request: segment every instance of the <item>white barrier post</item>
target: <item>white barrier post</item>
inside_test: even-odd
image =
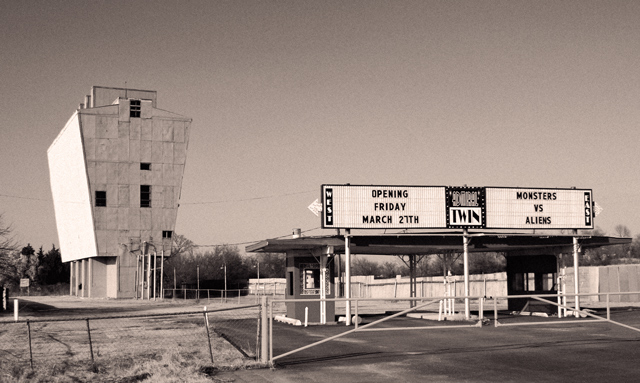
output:
[[[14,321],[17,322],[19,317],[18,312],[19,308],[18,299],[14,299]]]
[[[468,258],[469,254],[468,250],[469,240],[468,231],[465,227],[463,230],[463,255],[464,277],[464,290],[465,300],[464,298],[465,306],[465,319],[468,320],[470,319],[470,314],[469,297],[470,293],[469,274],[469,260]]]
[[[574,229],[573,246],[574,273],[574,283],[575,303],[575,317],[579,317],[580,307],[579,284],[579,250],[580,250],[577,236],[577,230]]]
[[[346,281],[345,288],[345,296],[346,300],[345,315],[346,319],[345,322],[346,326],[351,326],[351,300],[350,302],[351,294],[351,264],[350,241],[350,229],[345,229],[345,233],[344,237],[345,243],[345,277]]]

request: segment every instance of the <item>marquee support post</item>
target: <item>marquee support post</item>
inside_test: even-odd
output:
[[[577,230],[573,230],[574,237],[573,238],[573,250],[574,272],[574,282],[575,302],[575,316],[578,317],[580,309],[579,284],[579,245],[577,235]]]
[[[470,293],[469,280],[469,269],[468,250],[469,238],[468,233],[468,229],[464,228],[463,231],[463,252],[464,274],[464,290],[465,300],[464,298],[465,306],[465,319],[470,321],[470,314],[469,297]]]
[[[350,229],[345,229],[345,288],[346,307],[345,308],[345,322],[347,326],[351,326],[351,300],[350,302],[351,294],[351,270],[350,237]]]

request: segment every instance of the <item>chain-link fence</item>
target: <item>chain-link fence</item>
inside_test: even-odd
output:
[[[246,361],[258,360],[260,349],[260,304],[219,310],[110,317],[98,317],[46,320],[33,320],[0,323],[0,371],[16,371],[43,367],[62,366],[66,369],[76,367],[99,366],[105,370],[127,368],[136,363],[140,364],[146,361],[186,362],[219,367],[243,365]]]
[[[276,290],[275,287],[278,287],[274,284],[269,284],[270,289],[230,289],[226,290],[218,289],[189,289],[185,288],[173,289],[164,289],[164,298],[176,300],[195,300],[211,302],[230,302],[239,304],[247,302],[259,303],[261,296],[280,296],[284,297],[284,290]]]

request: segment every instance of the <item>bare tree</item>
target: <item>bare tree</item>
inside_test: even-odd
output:
[[[628,227],[624,225],[618,224],[620,225],[616,225],[614,229],[615,233],[618,237],[624,237],[626,238],[631,237],[631,233]]]
[[[174,233],[173,238],[173,245],[171,253],[171,256],[186,254],[193,257],[195,248],[195,244],[190,240],[183,235],[181,235]]]
[[[0,285],[1,285],[7,282],[14,282],[17,277],[17,271],[15,266],[14,257],[17,247],[14,240],[11,228],[9,225],[5,226],[2,214],[0,214]]]
[[[454,267],[462,255],[462,253],[447,252],[449,253],[435,254],[437,259],[441,265],[444,277],[449,274],[447,273],[451,270],[454,275],[455,274]]]
[[[380,276],[382,273],[381,266],[376,262],[367,259],[363,257],[354,256],[352,262],[352,275],[362,275],[366,276],[369,275]]]

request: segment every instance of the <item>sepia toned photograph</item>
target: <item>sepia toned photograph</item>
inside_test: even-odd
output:
[[[633,0],[422,0],[293,0],[11,1],[0,1],[0,285],[0,382],[196,382],[636,382],[640,375],[640,207],[633,202],[640,197],[640,2]]]

